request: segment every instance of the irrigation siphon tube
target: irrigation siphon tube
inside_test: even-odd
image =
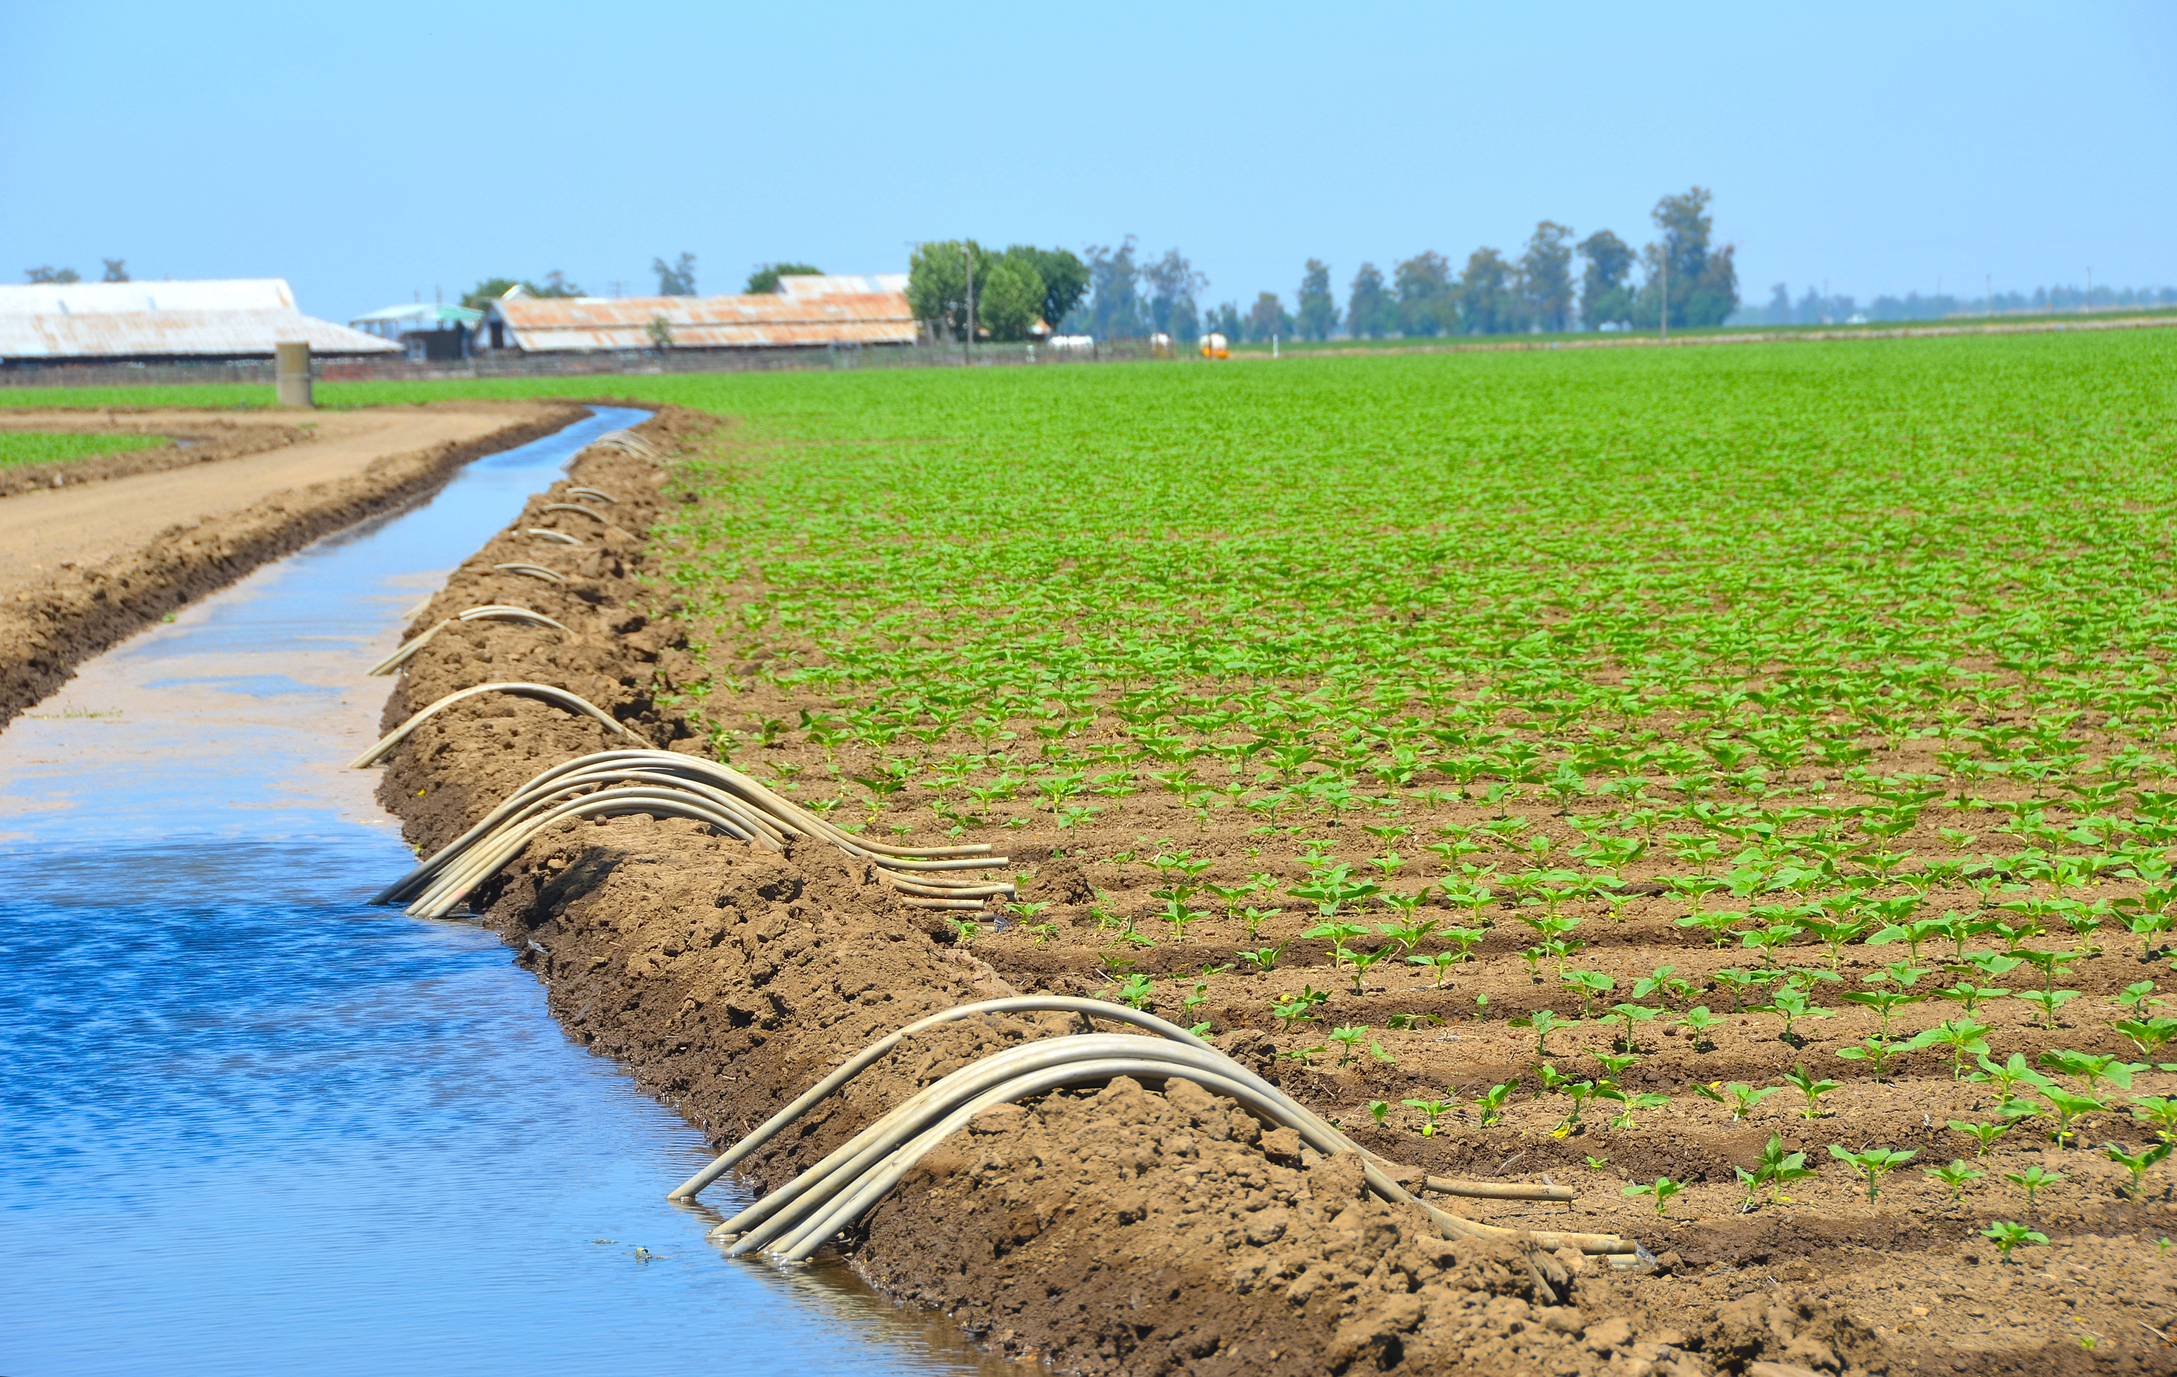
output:
[[[1124,1006],[1079,996],[1025,995],[954,1006],[906,1026],[871,1043],[778,1113],[749,1133],[669,1194],[669,1199],[690,1200],[782,1130],[890,1052],[903,1040],[944,1024],[988,1014],[1063,1012],[1127,1023],[1175,1041],[1208,1046],[1190,1032],[1156,1016]]]
[[[1261,1117],[1294,1129],[1308,1146],[1325,1155],[1358,1148],[1339,1131],[1216,1049],[1124,1034],[1087,1034],[1045,1040],[1001,1051],[954,1072],[917,1093],[802,1174],[712,1231],[714,1236],[739,1234],[728,1251],[736,1256],[773,1244],[773,1251],[800,1258],[855,1221],[894,1187],[920,1157],[986,1107],[1067,1085],[1107,1080],[1116,1075],[1189,1079],[1236,1100]],[[1501,1229],[1448,1214],[1404,1191],[1370,1154],[1361,1153],[1364,1181],[1380,1199],[1419,1206],[1446,1237],[1530,1238],[1547,1248],[1571,1246],[1593,1253],[1630,1253],[1634,1246],[1614,1236]]]
[[[825,841],[854,857],[869,862],[878,880],[900,893],[899,902],[917,907],[982,908],[986,898],[1017,893],[1013,883],[952,876],[954,871],[1002,868],[1007,859],[990,855],[987,845],[908,848],[852,837],[731,768],[693,756],[655,749],[624,749],[599,752],[549,767],[516,791],[479,822],[373,898],[376,903],[408,902],[411,915],[443,918],[474,887],[509,862],[542,830],[563,819],[645,813],[702,820],[728,835],[775,852],[808,837]]]
[[[736,1235],[731,1251],[737,1256],[771,1244],[789,1260],[799,1260],[866,1213],[932,1147],[987,1107],[1062,1086],[1108,1080],[1120,1074],[1189,1079],[1237,1101],[1260,1117],[1292,1128],[1317,1152],[1358,1151],[1369,1190],[1385,1200],[1418,1205],[1447,1237],[1530,1238],[1548,1248],[1572,1246],[1592,1254],[1623,1255],[1636,1249],[1618,1236],[1502,1229],[1448,1214],[1406,1192],[1383,1168],[1389,1164],[1353,1144],[1340,1131],[1230,1058],[1164,1019],[1116,1005],[1074,996],[1025,996],[966,1005],[940,1012],[874,1042],[671,1193],[671,1198],[688,1199],[913,1034],[947,1022],[985,1013],[1068,1012],[1123,1021],[1162,1037],[1089,1033],[1041,1040],[991,1054],[918,1091],[815,1165],[711,1231],[716,1236]],[[1530,1192],[1562,1190],[1424,1179],[1433,1189],[1468,1188],[1472,1193],[1536,1199]]]
[[[563,584],[567,581],[564,576],[552,570],[532,563],[516,562],[509,562],[492,565],[493,570],[520,574],[545,580],[557,584]]]
[[[569,636],[573,635],[571,629],[549,616],[516,606],[492,604],[469,608],[453,617],[442,619],[424,631],[412,637],[384,659],[367,671],[366,675],[377,676],[389,674],[415,655],[440,631],[456,621],[489,620],[515,621],[552,627]]]
[[[535,698],[574,713],[591,717],[612,732],[624,736],[631,735],[624,726],[597,707],[569,691],[555,686],[519,681],[477,685],[448,695],[415,714],[350,763],[350,768],[365,768],[379,761],[428,718],[455,703],[480,694],[502,692]]]
[[[541,513],[557,511],[565,511],[577,513],[591,518],[603,525],[611,524],[607,517],[593,508],[576,503],[562,503],[547,503],[539,509]]]

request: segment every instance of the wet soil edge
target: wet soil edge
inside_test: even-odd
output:
[[[150,624],[331,532],[428,496],[469,461],[547,436],[582,417],[577,404],[554,402],[522,406],[530,415],[486,436],[381,458],[353,478],[279,493],[218,519],[165,529],[140,551],[96,567],[64,566],[29,600],[0,606],[0,726],[54,693],[72,677],[77,666]],[[287,444],[286,432],[276,432],[263,443],[212,456],[233,457]],[[190,456],[191,450],[148,450],[145,455]],[[177,464],[151,463],[136,472]]]

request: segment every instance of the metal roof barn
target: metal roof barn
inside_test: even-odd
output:
[[[317,354],[383,354],[399,352],[398,345],[297,312],[289,285],[278,279],[208,281],[0,285],[0,361],[127,360],[271,357],[278,342],[306,341]]]
[[[787,274],[777,278],[776,294],[798,299],[842,295],[893,293],[905,294],[910,279],[907,274]]]
[[[745,295],[706,297],[572,298],[504,297],[490,304],[493,344],[533,353],[654,349],[661,329],[672,349],[812,347],[839,344],[870,345],[915,343],[917,325],[903,292],[870,292],[800,298],[782,295]]]

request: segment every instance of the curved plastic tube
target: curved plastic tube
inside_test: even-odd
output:
[[[510,605],[492,604],[472,607],[458,614],[455,619],[462,621],[485,619],[520,621],[551,627],[569,635],[574,634],[570,628],[553,618],[526,608]]]
[[[994,1054],[955,1072],[910,1099],[807,1172],[712,1231],[714,1235],[741,1232],[729,1252],[739,1255],[778,1240],[789,1256],[803,1242],[802,1256],[864,1213],[934,1144],[985,1108],[1062,1085],[1104,1080],[1120,1074],[1195,1080],[1298,1132],[1308,1145],[1325,1154],[1356,1149],[1344,1135],[1246,1069],[1213,1049],[1107,1033],[1046,1040]],[[1449,1215],[1412,1197],[1363,1153],[1363,1175],[1371,1191],[1387,1201],[1420,1205],[1446,1234],[1514,1238],[1525,1232],[1498,1229]],[[1630,1248],[1612,1236],[1533,1234],[1547,1248],[1569,1244],[1600,1253]]]
[[[578,513],[596,520],[602,525],[610,525],[608,517],[592,508],[576,503],[549,503],[540,508],[540,512],[564,511]]]
[[[501,605],[485,605],[471,608],[451,618],[444,619],[405,642],[389,656],[367,671],[367,675],[376,676],[389,674],[416,654],[441,630],[453,622],[484,619],[516,621],[552,627],[568,635],[573,635],[571,629],[552,618],[523,608]]]
[[[603,491],[588,487],[571,487],[566,490],[572,495],[597,498],[609,504],[618,505],[618,499]]]
[[[1545,1201],[1570,1203],[1578,1197],[1571,1188],[1517,1183],[1499,1183],[1475,1182],[1430,1176],[1424,1176],[1424,1187],[1442,1194],[1471,1198]]]
[[[624,736],[631,735],[624,726],[590,703],[567,690],[547,685],[524,682],[502,682],[475,686],[448,695],[415,714],[351,763],[351,768],[365,768],[383,758],[425,720],[456,702],[485,693],[506,692],[539,699],[573,713],[589,716],[614,733]]]
[[[1125,1023],[1175,1041],[1206,1047],[1205,1043],[1186,1030],[1152,1014],[1108,1002],[1078,996],[1026,995],[977,1002],[944,1009],[877,1040],[843,1063],[806,1092],[718,1156],[714,1161],[669,1193],[668,1199],[689,1200],[820,1102],[829,1097],[908,1038],[938,1026],[985,1014],[1049,1012],[1071,1013]]]
[[[566,582],[564,576],[544,567],[529,563],[511,562],[492,565],[493,570],[520,574],[562,584]]]
[[[566,533],[548,528],[525,528],[524,533],[533,537],[542,538],[575,548],[585,548],[574,538]]]

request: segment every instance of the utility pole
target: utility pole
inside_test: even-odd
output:
[[[1668,290],[1668,258],[1669,250],[1667,232],[1660,254],[1661,272],[1661,290],[1659,342],[1667,342],[1669,297]]]
[[[975,331],[974,316],[974,302],[972,272],[972,251],[963,239],[963,254],[966,284],[965,301],[966,329],[964,343],[964,364],[972,362],[972,345]]]

